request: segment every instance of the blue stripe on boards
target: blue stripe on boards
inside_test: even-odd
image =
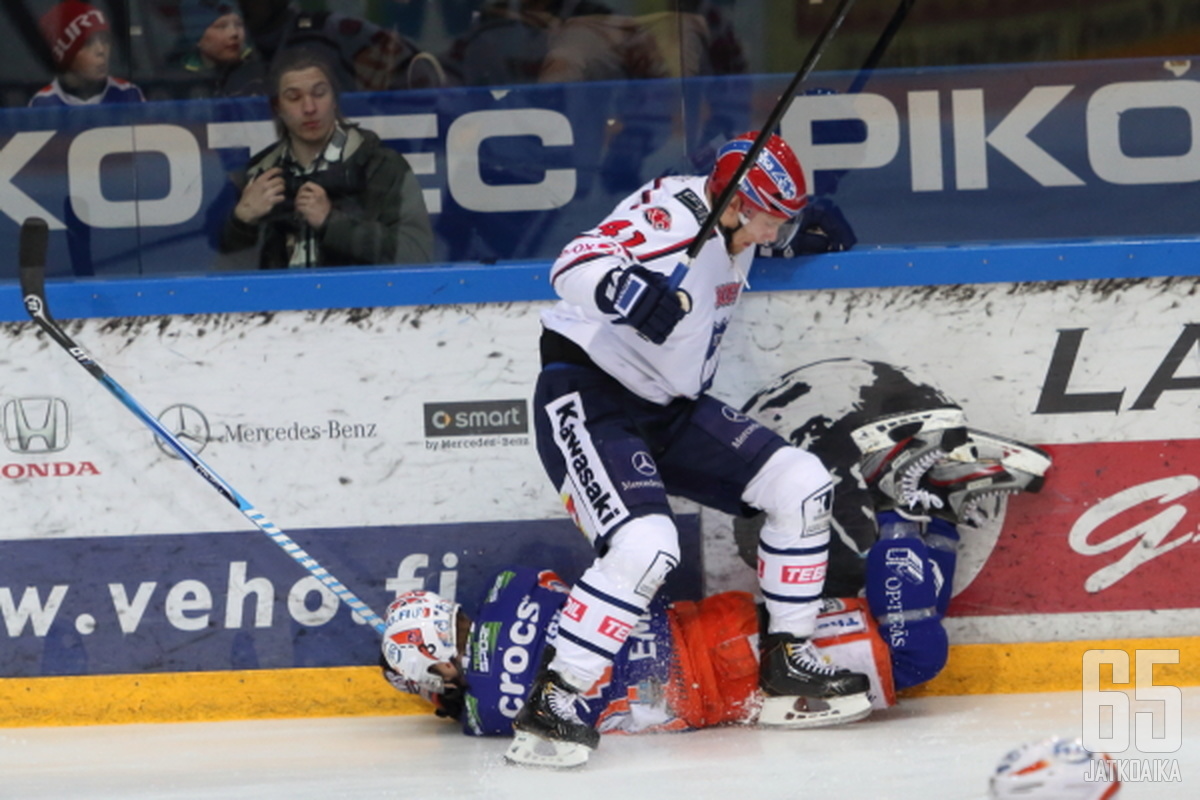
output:
[[[85,278],[49,281],[47,287],[57,318],[68,319],[207,313],[223,313],[552,300],[548,260],[421,266],[219,273],[168,278]],[[757,259],[751,278],[755,291],[810,290],[899,286],[944,285],[1190,276],[1200,260],[1200,239],[1155,239],[1140,241],[1041,242],[1017,245],[892,248],[867,248],[793,259]],[[0,321],[27,321],[16,280],[0,282]]]

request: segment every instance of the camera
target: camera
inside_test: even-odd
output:
[[[294,228],[298,225],[295,208],[295,200],[300,187],[309,182],[315,183],[324,189],[331,202],[336,204],[338,200],[349,195],[365,187],[365,168],[361,166],[355,168],[349,167],[343,162],[337,162],[322,170],[309,174],[297,174],[284,165],[282,175],[285,185],[284,198],[271,212],[264,221],[274,223],[284,223]]]

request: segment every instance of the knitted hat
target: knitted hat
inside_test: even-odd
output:
[[[56,63],[61,70],[69,67],[77,54],[84,46],[92,35],[111,30],[104,15],[99,9],[78,0],[66,0],[51,8],[40,20],[39,25],[43,35],[51,49]]]
[[[184,0],[180,5],[180,20],[183,39],[190,44],[194,44],[200,41],[207,29],[220,17],[233,13],[240,13],[239,8],[233,0]]]

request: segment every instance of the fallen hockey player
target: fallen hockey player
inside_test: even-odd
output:
[[[917,436],[896,443],[881,474],[904,474],[913,508],[878,512],[880,539],[867,555],[865,598],[825,599],[814,638],[817,647],[842,663],[869,676],[873,707],[893,705],[896,691],[932,680],[945,664],[949,647],[941,622],[950,598],[959,526],[973,523],[958,516],[983,496],[1039,489],[1050,459],[1035,448],[978,431],[965,435],[933,424],[925,434],[948,430],[961,445],[930,460],[928,446]],[[500,572],[472,619],[458,605],[429,592],[403,592],[389,607],[381,661],[385,677],[398,689],[420,695],[433,702],[438,715],[459,720],[467,735],[510,735],[548,646],[552,648],[570,588],[550,570],[516,566]],[[762,608],[748,592],[725,592],[697,602],[655,600],[629,635],[629,644],[600,679],[584,693],[580,719],[598,734],[689,730],[731,723],[756,724],[761,708],[759,640],[765,623]],[[578,766],[586,762],[589,749],[564,759],[561,748],[549,747],[526,762],[554,767]],[[872,485],[881,506],[895,506],[898,481]],[[830,708],[810,699],[806,714],[830,713]],[[910,466],[918,460],[927,462],[920,476]],[[875,430],[897,429],[886,422]]]

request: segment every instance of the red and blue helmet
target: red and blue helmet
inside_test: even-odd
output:
[[[792,149],[779,135],[771,134],[755,161],[738,184],[737,195],[753,208],[780,218],[791,220],[798,216],[808,202],[808,192],[804,174],[798,159]],[[709,178],[709,190],[714,197],[719,196],[729,184],[758,136],[757,130],[740,135],[723,145],[717,154],[716,162]]]

